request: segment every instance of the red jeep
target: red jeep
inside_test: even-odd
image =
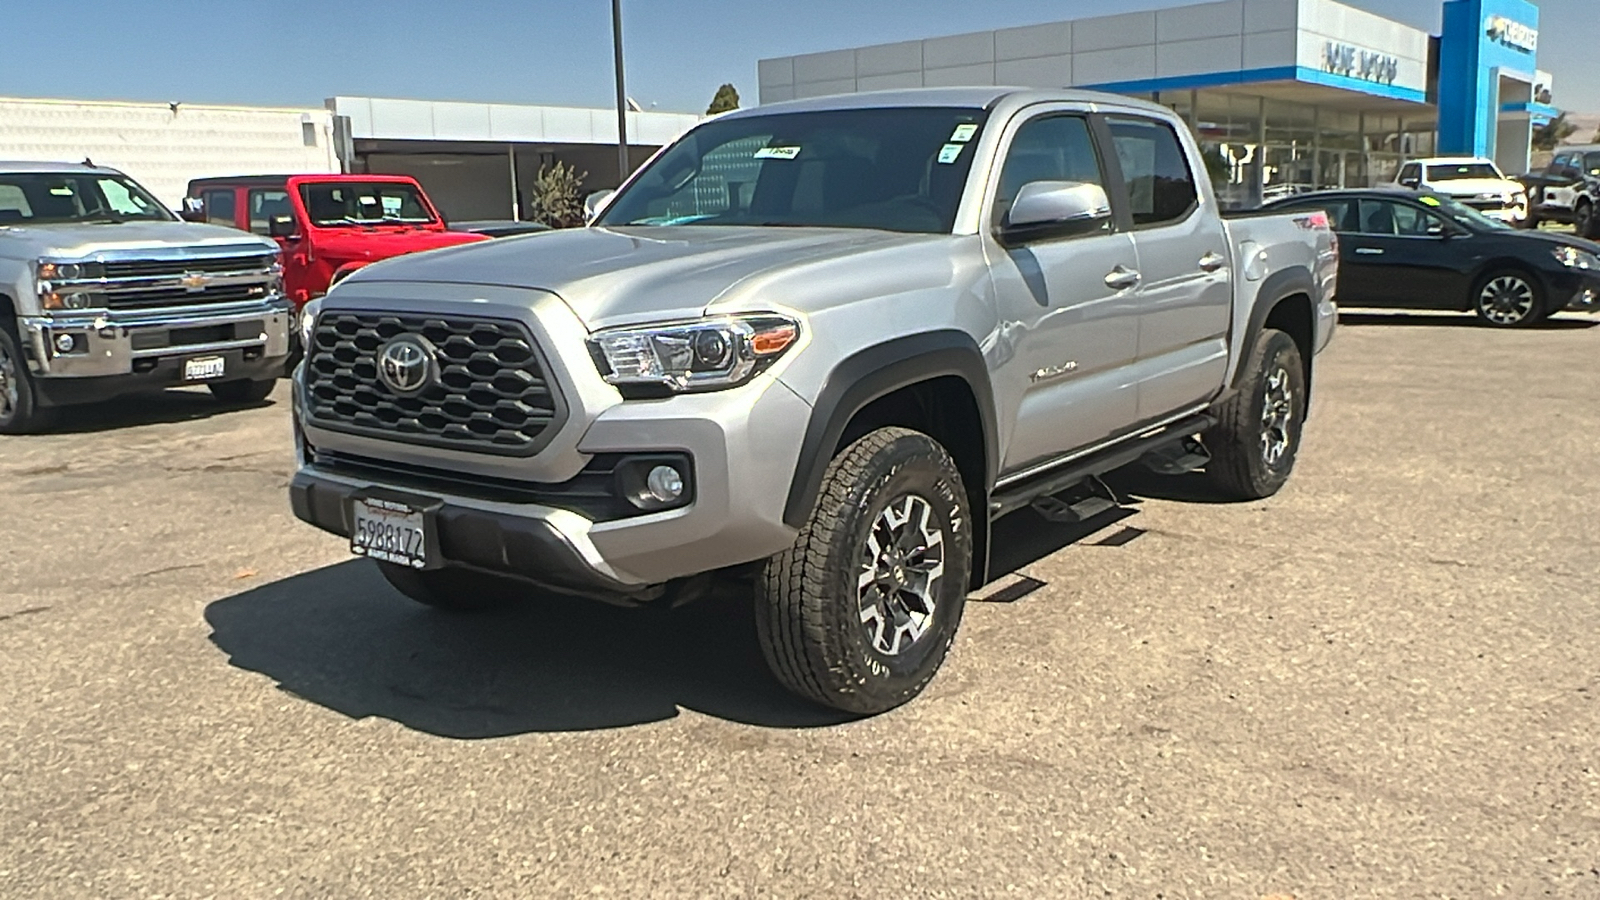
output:
[[[416,180],[403,175],[272,175],[205,178],[189,182],[183,218],[234,227],[274,238],[281,248],[286,294],[299,305],[325,293],[331,284],[366,264],[398,255],[489,239],[484,235],[450,231]]]

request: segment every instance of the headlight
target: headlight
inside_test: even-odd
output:
[[[1570,268],[1586,270],[1600,270],[1600,256],[1569,246],[1564,246],[1553,249],[1552,253],[1559,263]]]
[[[597,334],[588,344],[604,380],[619,387],[638,386],[661,388],[674,393],[715,390],[741,385],[769,366],[794,344],[799,335],[799,323],[783,316],[763,314],[648,327],[618,329]]]
[[[302,348],[309,354],[316,318],[319,313],[322,302],[320,298],[308,302],[299,311],[298,326],[299,336]]]
[[[106,300],[103,292],[104,264],[98,261],[72,261],[43,259],[35,262],[35,282],[41,306],[48,311],[74,311],[105,308]]]
[[[267,293],[270,295],[282,295],[284,292],[283,267],[281,263],[274,262],[269,270],[269,280],[267,286]]]

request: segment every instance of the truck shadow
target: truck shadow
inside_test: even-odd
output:
[[[751,604],[715,598],[677,610],[623,609],[559,597],[542,597],[509,609],[474,615],[449,614],[422,607],[396,593],[369,562],[351,559],[214,602],[204,611],[215,643],[236,667],[269,676],[285,691],[355,719],[378,716],[430,734],[457,739],[479,739],[527,733],[617,728],[673,718],[681,707],[745,724],[787,728],[829,726],[853,718],[808,704],[788,694],[770,675],[757,643]]]
[[[1437,328],[1493,328],[1471,313],[1453,314],[1422,314],[1395,312],[1354,313],[1341,311],[1338,322],[1342,326],[1432,327]],[[1534,326],[1527,330],[1583,330],[1600,326],[1600,321],[1593,318],[1580,318],[1572,314],[1558,315]]]
[[[167,424],[198,421],[245,410],[271,407],[276,404],[271,400],[256,404],[228,404],[217,401],[207,391],[167,390],[132,394],[94,403],[60,407],[48,432],[54,434],[89,434],[142,425]]]

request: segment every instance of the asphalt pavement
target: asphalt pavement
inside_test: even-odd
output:
[[[970,606],[952,658],[924,696],[889,715],[851,721],[788,697],[765,673],[747,606],[727,599],[667,612],[548,600],[474,618],[429,611],[393,593],[366,562],[290,515],[287,390],[254,409],[225,408],[195,390],[77,410],[54,435],[0,440],[0,897],[28,898],[701,897],[1367,898],[1600,897],[1600,336],[1595,319],[1567,316],[1535,331],[1495,332],[1460,316],[1354,315],[1319,362],[1313,413],[1295,477],[1279,497],[1253,504],[1217,504],[1196,481],[1123,473],[1110,482],[1129,502],[1085,527],[1054,526],[1024,511],[999,527],[1008,574]]]

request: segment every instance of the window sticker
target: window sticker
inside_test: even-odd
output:
[[[775,147],[764,147],[755,151],[754,159],[778,159],[791,160],[797,157],[802,148],[798,146],[779,146]]]
[[[73,189],[69,186],[57,186],[49,189],[49,194],[56,196],[64,196],[68,197],[73,196]]]
[[[1419,198],[1419,202],[1432,207],[1439,207],[1441,204],[1438,198],[1430,196],[1424,196]]]
[[[966,123],[957,126],[949,139],[951,143],[965,143],[971,141],[978,129],[977,125],[973,123]]]
[[[938,163],[943,164],[950,164],[956,162],[965,145],[957,143],[947,143],[941,149],[937,158]]]

